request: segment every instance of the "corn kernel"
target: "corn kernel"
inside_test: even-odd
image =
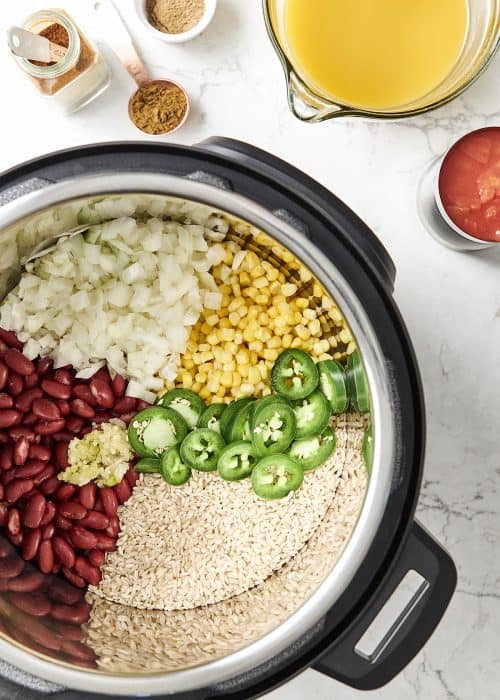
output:
[[[276,349],[272,349],[268,348],[263,351],[263,355],[266,360],[274,361],[278,358],[278,353]]]
[[[299,324],[296,328],[295,330],[299,338],[303,340],[306,340],[310,338],[310,330],[301,324]]]
[[[321,334],[321,327],[320,323],[318,319],[313,319],[315,320],[310,321],[308,325],[309,330],[313,336],[320,336]]]
[[[300,297],[295,300],[295,302],[296,304],[299,309],[306,309],[309,305],[308,300],[304,298]]]
[[[257,384],[261,379],[260,371],[259,371],[258,367],[251,367],[249,368],[248,381],[250,383]]]
[[[231,387],[232,385],[232,372],[228,371],[223,373],[221,378],[221,382],[222,386],[227,387]]]
[[[293,340],[293,336],[288,333],[284,335],[283,336],[281,340],[282,345],[285,349],[290,347]]]
[[[236,362],[239,364],[248,364],[249,362],[249,357],[248,353],[246,349],[241,349],[237,352],[236,357]]]
[[[284,285],[283,284],[282,291],[285,297],[287,297],[291,296],[297,292],[297,286],[294,284],[288,283]]]
[[[237,326],[239,322],[240,318],[239,314],[235,312],[231,312],[228,317],[230,322],[233,326]]]
[[[328,351],[330,346],[328,341],[324,339],[323,339],[316,342],[313,347],[313,351],[315,355],[320,355]]]
[[[267,348],[274,348],[276,349],[281,347],[282,343],[278,337],[272,337],[268,340],[267,344]]]
[[[263,305],[267,305],[269,302],[269,296],[266,292],[266,294],[258,294],[254,297],[257,304]]]

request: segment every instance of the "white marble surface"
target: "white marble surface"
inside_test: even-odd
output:
[[[346,119],[313,126],[295,121],[287,109],[281,68],[267,39],[258,0],[221,0],[214,22],[204,36],[185,46],[168,46],[151,39],[134,16],[132,0],[120,0],[139,48],[154,77],[174,76],[184,83],[193,99],[193,113],[187,125],[172,139],[191,144],[215,133],[247,140],[290,161],[326,185],[362,216],[384,242],[398,266],[396,298],[408,326],[419,357],[427,402],[429,431],[425,478],[418,516],[449,549],[459,568],[458,590],[447,615],[427,647],[395,682],[369,696],[376,700],[496,700],[500,694],[500,502],[498,488],[500,477],[500,314],[499,255],[481,254],[465,256],[440,247],[423,232],[415,210],[415,189],[425,165],[457,136],[475,127],[500,123],[500,56],[473,88],[455,102],[432,114],[410,121],[388,124]],[[126,103],[134,84],[113,60],[113,84],[106,94],[85,110],[69,119],[58,116],[38,98],[33,88],[1,48],[0,59],[2,86],[0,170],[48,151],[91,142],[143,138],[127,120]],[[349,700],[362,695],[310,670],[270,695],[269,700]],[[0,31],[32,9],[41,8],[40,0],[0,3]],[[58,0],[57,4],[85,17],[85,25],[94,37],[103,32],[93,21],[92,2],[84,0]]]

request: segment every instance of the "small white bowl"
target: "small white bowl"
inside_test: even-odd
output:
[[[205,0],[205,11],[199,22],[189,30],[185,32],[174,34],[166,33],[155,28],[149,21],[146,9],[146,4],[147,0],[135,0],[135,8],[138,15],[143,23],[152,34],[158,39],[164,42],[173,44],[186,42],[194,38],[206,29],[212,20],[216,10],[217,0]]]

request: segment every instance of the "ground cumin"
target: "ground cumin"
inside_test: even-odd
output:
[[[47,78],[31,77],[42,93],[52,95],[56,93],[90,67],[95,59],[95,53],[87,43],[80,33],[80,53],[75,66],[56,78]],[[39,34],[54,43],[65,48],[69,48],[69,38],[67,30],[61,25],[57,23],[53,23],[42,30]],[[50,66],[55,63],[44,63],[36,61],[32,61],[33,64],[40,66]]]
[[[130,101],[129,112],[131,119],[138,128],[146,133],[156,135],[169,132],[179,126],[186,114],[188,105],[185,93],[177,86],[171,83],[165,83],[161,81],[154,81],[139,88]]]
[[[146,5],[149,21],[157,30],[170,34],[177,34],[185,32],[197,25],[203,16],[205,9],[205,0],[148,0]]]

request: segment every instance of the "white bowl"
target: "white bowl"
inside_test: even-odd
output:
[[[165,33],[157,29],[149,22],[146,7],[146,0],[135,0],[135,8],[138,15],[143,23],[152,34],[158,39],[167,43],[184,43],[194,38],[206,29],[212,20],[216,10],[217,0],[205,0],[205,11],[199,22],[189,30],[185,32],[174,34]]]

